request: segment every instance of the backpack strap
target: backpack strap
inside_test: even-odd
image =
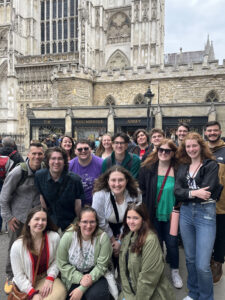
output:
[[[19,165],[21,167],[22,173],[21,177],[17,185],[17,187],[23,184],[28,176],[28,167],[26,163],[27,162],[22,162],[16,165]]]
[[[119,222],[119,215],[115,200],[115,199],[112,193],[110,191],[110,198],[114,211],[116,218],[118,224]]]
[[[11,158],[17,151],[18,150],[15,150],[11,152],[8,156]]]

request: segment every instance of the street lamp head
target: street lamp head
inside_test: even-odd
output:
[[[154,96],[154,95],[151,90],[149,85],[147,92],[144,94],[144,97],[149,98],[151,100]]]

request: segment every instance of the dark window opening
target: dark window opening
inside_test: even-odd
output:
[[[58,52],[61,53],[62,53],[62,42],[59,42],[58,45]]]
[[[53,19],[57,18],[56,17],[56,10],[57,4],[56,0],[54,0],[53,3]]]
[[[56,21],[53,21],[53,40],[56,40]]]
[[[45,24],[43,23],[41,23],[41,41],[45,41]]]
[[[64,17],[67,17],[68,15],[68,5],[67,0],[64,0]]]
[[[47,43],[46,48],[46,53],[50,53],[50,43]]]
[[[62,21],[60,21],[62,20],[58,21],[58,38],[59,40],[62,39]]]
[[[61,18],[62,16],[62,0],[58,0],[58,18]]]
[[[41,20],[44,20],[45,18],[45,3],[43,2],[41,2]]]
[[[56,47],[56,43],[54,41],[53,46],[53,53],[56,53],[56,49],[57,51]]]
[[[46,3],[46,19],[49,20],[50,16],[50,1],[48,0]]]
[[[46,40],[49,41],[50,39],[50,25],[48,21],[46,24]]]
[[[70,37],[73,38],[74,38],[74,19],[71,19],[70,22]]]
[[[64,43],[64,52],[67,52],[68,50],[68,45],[66,41]]]
[[[68,37],[68,33],[67,24],[67,20],[64,20],[64,39],[67,39]]]
[[[45,54],[45,45],[43,43],[41,46],[41,54]]]

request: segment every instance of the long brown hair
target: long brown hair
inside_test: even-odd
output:
[[[34,251],[34,245],[33,240],[30,229],[29,223],[33,216],[38,212],[45,212],[47,217],[47,224],[45,229],[43,232],[43,236],[46,232],[51,231],[58,232],[58,227],[52,222],[48,214],[46,209],[40,206],[37,207],[33,208],[32,208],[29,213],[23,227],[22,234],[22,239],[24,247],[25,247],[30,251]]]
[[[133,203],[128,205],[127,209],[124,216],[123,223],[124,228],[122,238],[127,235],[130,231],[130,230],[127,224],[127,216],[128,212],[132,210],[136,212],[137,214],[141,216],[142,220],[142,224],[140,229],[139,229],[137,233],[137,237],[133,244],[131,246],[131,250],[133,253],[140,254],[142,250],[144,244],[146,240],[148,234],[150,230],[154,233],[154,230],[149,218],[147,208],[144,203]]]
[[[72,146],[69,152],[70,156],[70,159],[72,159],[76,156],[75,153],[75,145],[74,141],[71,136],[67,135],[65,135],[61,137],[60,145],[59,145],[62,149],[62,143],[64,138],[69,138],[72,144]]]
[[[192,139],[196,140],[197,142],[200,146],[201,150],[200,154],[201,158],[201,160],[208,159],[216,160],[215,159],[215,158],[211,152],[207,144],[199,133],[195,132],[191,132],[187,134],[179,147],[176,155],[179,163],[184,164],[191,164],[191,159],[188,155],[186,151],[186,144],[185,144],[187,140]]]
[[[96,154],[95,152],[96,156],[97,156],[101,157],[105,150],[105,149],[102,143],[102,140],[104,136],[109,136],[112,142],[112,138],[111,134],[107,133],[106,133],[104,134],[103,134],[102,138],[98,147],[96,150]],[[112,150],[113,152],[113,147]]]
[[[75,224],[71,224],[71,225],[68,229],[68,231],[72,230],[77,232],[78,242],[79,240],[80,247],[82,247],[82,237],[81,230],[79,224],[81,220],[84,213],[88,212],[92,212],[94,214],[96,223],[96,227],[95,230],[92,235],[91,239],[91,243],[93,243],[94,239],[95,235],[96,236],[99,229],[99,223],[96,210],[93,208],[89,206],[84,206],[86,207],[83,207],[77,217],[77,220]]]
[[[110,190],[108,183],[109,178],[112,173],[114,172],[118,172],[122,173],[125,177],[126,181],[127,181],[126,188],[128,192],[131,197],[137,197],[138,195],[138,185],[137,181],[133,178],[129,171],[127,171],[124,167],[115,165],[110,168],[97,179],[94,184],[93,193],[97,192],[101,190],[104,190],[109,192]]]
[[[172,139],[163,139],[157,147],[156,150],[152,151],[148,156],[145,161],[141,164],[142,167],[147,166],[145,167],[149,168],[159,160],[158,155],[158,149],[163,145],[168,144],[169,148],[174,152],[174,156],[171,159],[171,163],[174,168],[176,165],[176,158],[175,154],[177,150],[177,146],[176,145]]]

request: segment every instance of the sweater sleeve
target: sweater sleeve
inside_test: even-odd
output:
[[[20,291],[25,293],[28,294],[32,293],[34,290],[31,282],[27,277],[25,273],[24,266],[23,268],[22,254],[20,254],[24,252],[22,248],[22,240],[20,239],[13,243],[10,253],[10,257],[13,274],[14,275],[13,280],[18,287]]]
[[[108,236],[106,235],[108,234],[103,234],[102,239],[101,241],[101,237],[99,237],[100,249],[99,254],[97,258],[96,264],[94,268],[90,273],[90,274],[92,278],[93,282],[96,282],[100,277],[104,275],[108,268],[108,265],[112,255],[112,247]]]
[[[65,232],[63,236],[60,241],[57,251],[57,265],[61,273],[63,281],[73,283],[78,285],[83,276],[83,274],[76,269],[75,266],[71,265],[69,261],[69,251],[71,244],[72,240],[73,232]]]
[[[150,237],[145,243],[142,252],[142,259],[141,270],[138,277],[137,282],[136,300],[151,299],[152,296],[156,288],[164,270],[164,262],[163,262],[161,249],[156,235],[152,233]]]
[[[49,238],[48,239],[51,244],[50,246],[49,244],[49,248],[52,248],[51,254],[50,254],[51,256],[49,260],[49,265],[47,271],[47,277],[49,277],[48,279],[52,278],[54,279],[58,276],[59,270],[57,266],[56,259],[56,254],[58,246],[60,241],[60,237],[58,233],[54,232],[50,232],[49,234]]]
[[[106,218],[105,211],[106,200],[105,197],[106,193],[103,192],[105,191],[100,191],[93,194],[92,207],[96,210],[98,217],[99,223],[99,227],[108,234],[108,235],[110,239],[113,235],[113,233]]]
[[[21,178],[22,174],[21,168],[22,167],[18,166],[12,170],[7,176],[5,179],[1,192],[0,200],[1,208],[1,213],[2,217],[7,224],[14,216],[12,214],[10,206],[10,203],[12,200],[13,195]]]

